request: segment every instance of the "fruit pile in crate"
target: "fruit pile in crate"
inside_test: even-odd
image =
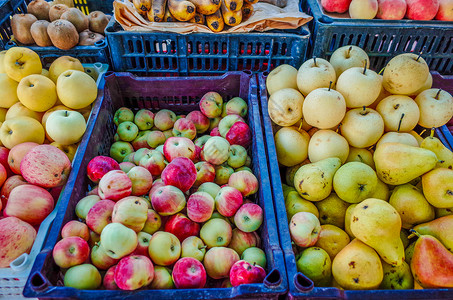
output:
[[[366,52],[355,46],[345,46],[335,51],[329,61],[318,58],[309,59],[297,70],[289,65],[281,65],[271,72],[266,80],[267,91],[270,95],[266,110],[274,124],[275,151],[283,174],[283,192],[290,232],[298,270],[312,280],[316,286],[331,286],[343,289],[400,289],[453,287],[453,169],[453,154],[432,134],[423,139],[414,129],[439,127],[447,123],[453,115],[453,97],[443,90],[431,88],[432,78],[427,65],[420,55],[404,54],[393,57],[386,66],[382,76],[366,67],[369,60]]]
[[[42,69],[40,56],[28,48],[14,47],[0,53],[0,143],[0,176],[1,196],[0,209],[3,218],[0,219],[0,247],[2,251],[0,258],[0,268],[9,267],[10,263],[24,253],[29,253],[33,245],[39,226],[52,211],[71,170],[71,164],[80,141],[86,130],[86,123],[91,111],[91,103],[97,98],[97,85],[93,78],[86,74],[82,65],[78,60],[70,57],[61,57],[52,64],[49,70]]]
[[[257,232],[263,222],[263,209],[251,200],[258,189],[258,181],[250,168],[251,162],[248,150],[252,140],[251,131],[245,119],[248,109],[247,103],[241,97],[236,97],[223,104],[223,98],[216,92],[207,92],[200,101],[199,108],[185,115],[176,115],[172,110],[164,109],[154,112],[142,108],[135,113],[130,108],[120,107],[112,118],[116,126],[115,142],[110,146],[110,156],[97,156],[91,159],[87,166],[87,176],[93,184],[92,190],[76,204],[75,211],[78,218],[65,224],[61,232],[62,239],[57,242],[52,252],[55,263],[64,270],[64,286],[80,289],[110,289],[135,290],[144,287],[150,289],[203,288],[210,279],[224,279],[223,288],[248,283],[262,283],[265,277],[266,255],[260,248],[261,241]]]

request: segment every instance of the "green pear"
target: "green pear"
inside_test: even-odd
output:
[[[315,203],[316,206],[319,212],[319,219],[321,224],[331,224],[336,226],[340,228],[344,228],[345,218],[346,211],[350,204],[340,199],[335,193],[331,193],[327,198]]]
[[[437,168],[421,176],[422,180],[423,192],[428,202],[435,207],[442,208],[448,208],[453,206],[453,170],[445,168]]]
[[[332,190],[332,184],[334,175],[341,165],[341,160],[336,157],[331,157],[319,161],[315,163],[306,164],[299,168],[294,177],[294,185],[298,193],[305,199],[311,201],[319,201],[328,197]]]
[[[390,196],[389,186],[383,182],[378,178],[376,187],[373,192],[369,195],[369,198],[375,198],[387,201],[389,200]]]
[[[373,155],[371,151],[365,148],[362,148],[350,147],[348,157],[345,162],[350,162],[355,161],[364,163],[368,165],[372,168],[375,169],[375,164],[373,159]]]
[[[377,289],[382,281],[383,279],[383,272],[381,260],[375,250],[358,239],[354,239],[336,255],[332,263],[332,275],[338,284],[345,289],[358,290],[362,290]]]
[[[438,138],[431,136],[427,136],[423,141],[420,146],[420,147],[425,149],[430,150],[436,154],[438,161],[436,165],[436,168],[447,168],[452,169],[453,167],[453,152],[446,148]]]
[[[315,286],[319,286],[326,287],[330,285],[331,279],[331,259],[326,251],[318,247],[309,247],[302,251],[302,252],[296,263],[298,271],[302,273],[309,278],[314,282]]]
[[[294,178],[295,174],[300,167],[306,164],[308,164],[311,162],[307,159],[301,163],[291,167],[287,167],[285,173],[285,178],[287,185],[294,187]]]
[[[429,235],[433,236],[439,240],[449,251],[453,252],[453,215],[448,215],[431,221],[426,223],[420,224],[412,228],[420,234],[425,235]]]
[[[412,228],[414,225],[430,221],[434,219],[435,215],[434,209],[428,202],[421,191],[413,185],[407,183],[399,186],[395,187],[389,200],[389,202],[398,212],[401,218],[403,228],[408,229]]]
[[[282,187],[284,199],[286,200],[287,198],[288,193],[292,191],[296,191],[296,189],[294,187],[290,186],[287,185],[282,183]]]
[[[337,195],[343,200],[349,203],[358,203],[368,198],[370,194],[374,191],[377,185],[377,176],[375,172],[371,167],[364,163],[358,162],[349,162],[340,167],[333,177],[333,187]]]
[[[373,156],[375,163],[377,176],[385,183],[393,185],[398,185],[410,182],[413,179],[433,169],[436,165],[438,160],[435,153],[426,149],[399,143],[385,143],[376,149]]]
[[[411,271],[410,267],[408,263],[404,262],[399,266],[393,266],[382,261],[382,266],[384,274],[383,280],[379,287],[382,289],[414,289],[414,280]]]
[[[351,204],[346,211],[345,216],[345,230],[352,240],[355,237],[350,228],[352,217],[352,213],[357,204]]]
[[[400,232],[400,237],[403,243],[403,247],[406,249],[410,242],[408,237],[409,235],[408,231],[404,229],[403,228]]]
[[[410,243],[405,249],[405,263],[406,261],[409,265],[411,264],[411,260],[413,255],[415,244],[415,242]]]
[[[445,208],[438,208],[434,207],[435,211],[436,218],[439,218],[444,216],[451,215],[453,214],[453,207]]]
[[[296,191],[293,191],[289,192],[285,202],[285,206],[286,208],[288,221],[291,220],[292,216],[299,212],[309,212],[314,214],[315,216],[319,218],[319,212],[317,207],[311,202],[302,198]]]
[[[352,213],[352,218],[350,228],[353,234],[359,239],[374,249],[384,261],[392,265],[399,266],[404,260],[404,247],[400,237],[401,225],[402,224],[400,216],[394,207],[387,202],[379,199],[370,198],[363,201],[356,206]]]
[[[321,231],[318,240],[314,246],[321,248],[327,252],[332,260],[345,246],[349,244],[350,240],[349,236],[345,231],[338,227],[330,224],[321,225]]]

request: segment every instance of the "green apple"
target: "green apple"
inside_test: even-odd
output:
[[[243,167],[247,158],[247,151],[243,146],[239,145],[232,145],[230,146],[229,155],[229,159],[228,157],[227,163],[230,167],[235,168]]]
[[[135,152],[132,152],[130,153],[124,157],[122,162],[130,162],[134,164],[135,167],[134,157],[135,159]]]
[[[258,265],[264,268],[266,268],[266,257],[265,252],[261,249],[257,247],[251,247],[243,251],[241,256],[241,260],[244,260],[248,262],[253,265]]]
[[[206,192],[212,196],[215,200],[215,198],[217,194],[220,190],[221,189],[219,185],[213,182],[206,182],[202,184],[201,184],[197,190],[197,192]]]
[[[232,236],[232,231],[231,227],[229,223],[222,219],[217,218],[215,219],[211,219],[205,223],[202,227],[200,231],[200,236],[203,241],[209,248],[213,247],[217,247],[228,246],[231,240]]]
[[[100,236],[101,246],[106,252],[108,256],[115,259],[119,259],[133,252],[137,246],[138,242],[138,238],[136,232],[120,223],[108,223],[103,229]]]
[[[182,250],[181,257],[191,257],[196,259],[201,262],[203,261],[204,256],[206,252],[206,246],[201,239],[195,236],[191,236],[189,237],[188,237],[183,241],[181,246]]]
[[[204,135],[198,138],[194,141],[194,144],[199,147],[202,148],[209,138],[213,137],[209,135]]]
[[[79,200],[79,201],[76,205],[75,212],[78,217],[82,219],[86,219],[86,216],[89,210],[93,207],[96,202],[100,201],[100,197],[97,195],[89,195]]]
[[[210,220],[215,219],[221,219],[225,221],[231,226],[232,222],[231,223],[230,218],[228,218],[220,214],[220,213],[216,211],[215,210],[211,216]]]
[[[176,236],[171,233],[162,231],[157,231],[159,232],[154,233],[150,241],[149,248],[149,255],[153,263],[163,266],[169,266],[176,262],[179,258],[181,253],[181,245],[179,240]]]
[[[341,166],[334,175],[333,182],[333,188],[337,195],[344,201],[351,203],[358,203],[368,198],[374,191],[377,185],[377,176],[375,171],[367,164],[360,162],[350,162]]]
[[[134,150],[131,144],[127,142],[122,141],[118,141],[113,143],[110,148],[110,156],[118,162],[121,163],[126,156],[133,152],[134,152]]]
[[[88,290],[92,290],[96,289],[100,287],[102,282],[102,278],[101,275],[96,267],[90,264],[83,264],[77,265],[72,267],[67,270],[64,276],[64,285],[67,287],[72,287],[77,289]]]
[[[332,265],[330,257],[326,251],[318,247],[311,247],[302,251],[302,252],[296,263],[298,271],[302,273],[309,278],[314,282],[315,286],[329,286],[332,277],[331,266]]]
[[[292,220],[291,219],[296,213],[301,212],[309,212],[313,214],[317,217],[319,217],[319,213],[318,209],[315,205],[315,204],[309,201],[304,199],[299,195],[297,191],[294,190],[289,192],[285,200],[285,205],[287,213],[287,216],[288,220]]]
[[[139,131],[139,129],[135,123],[128,121],[126,121],[119,124],[117,130],[120,140],[130,142],[134,140],[137,136]]]
[[[384,289],[414,289],[414,279],[411,272],[411,269],[407,262],[403,261],[403,263],[399,266],[393,266],[382,261],[382,265],[384,276],[379,288]]]
[[[115,112],[114,117],[114,123],[117,127],[120,123],[128,121],[132,122],[134,119],[134,114],[131,109],[125,107],[121,107]]]
[[[234,172],[234,169],[229,166],[225,164],[223,164],[221,165],[215,166],[215,177],[214,182],[219,185],[227,184],[230,177]]]
[[[232,114],[236,114],[242,116],[240,117],[244,117],[247,115],[248,109],[246,101],[239,97],[234,97],[226,103],[225,107],[226,113],[227,115]]]
[[[249,167],[243,166],[234,170],[236,171],[234,172],[245,171],[249,171],[250,173],[254,173],[253,172]]]
[[[174,284],[171,274],[171,270],[167,267],[159,266],[155,265],[157,266],[154,266],[154,278],[150,285],[151,290],[152,289],[172,289],[175,287]]]

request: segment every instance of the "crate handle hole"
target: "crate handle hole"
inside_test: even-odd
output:
[[[18,257],[13,261],[10,264],[11,269],[17,272],[18,271],[20,271],[24,269],[28,263],[28,254],[26,253],[24,253]]]
[[[299,272],[299,273],[296,274],[294,278],[294,281],[296,288],[302,292],[307,292],[311,291],[314,287],[314,284],[312,280],[307,277],[303,274]]]
[[[265,277],[264,282],[265,286],[270,287],[275,287],[279,286],[282,282],[282,277],[279,270],[275,269],[274,269]]]
[[[31,285],[32,289],[36,291],[45,289],[46,288],[49,286],[49,283],[41,273],[37,272],[38,273],[33,274],[31,278]]]
[[[94,43],[94,46],[101,48],[103,48],[108,45],[107,44],[106,38],[103,39],[98,41]]]
[[[268,73],[270,72],[266,71],[262,73],[263,78],[268,78],[266,77],[270,74]]]
[[[243,70],[243,71],[246,75],[251,76],[252,75],[252,71],[250,70]]]

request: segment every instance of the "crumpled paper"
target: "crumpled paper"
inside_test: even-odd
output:
[[[304,13],[299,11],[299,0],[288,0],[287,6],[282,8],[266,3],[259,2],[253,5],[254,11],[248,20],[236,26],[225,29],[217,34],[228,33],[242,33],[254,31],[262,32],[277,29],[296,29],[310,21],[312,17]],[[146,31],[169,32],[184,34],[195,33],[214,33],[205,25],[186,22],[151,22],[141,16],[136,10],[132,3],[128,1],[115,0],[113,4],[115,20],[120,24],[125,31]]]

